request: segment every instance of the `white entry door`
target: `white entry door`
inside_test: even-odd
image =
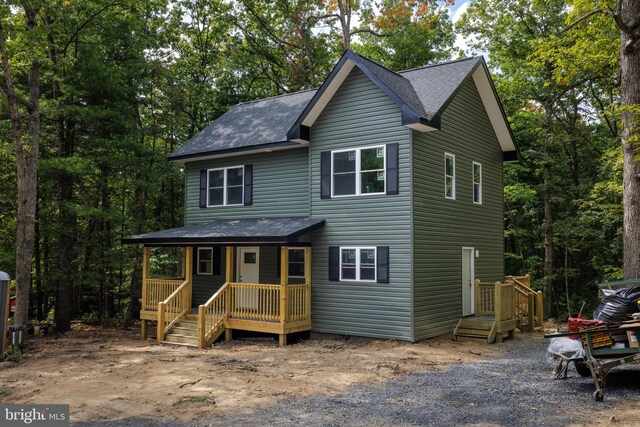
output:
[[[462,250],[462,315],[470,315],[474,313],[474,298],[473,294],[474,266],[474,248],[470,247],[463,247]]]
[[[259,247],[238,247],[237,276],[237,281],[241,283],[252,283],[256,284],[259,283]]]

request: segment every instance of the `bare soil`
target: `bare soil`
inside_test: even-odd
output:
[[[456,364],[479,361],[502,354],[500,346],[451,342],[447,336],[414,344],[393,341],[371,340],[307,340],[281,348],[271,339],[244,339],[218,344],[205,350],[163,345],[141,340],[138,331],[77,324],[72,331],[62,336],[33,337],[22,361],[0,363],[0,403],[64,403],[70,405],[72,421],[92,421],[139,417],[151,417],[180,422],[252,412],[256,407],[274,404],[285,399],[313,396],[339,396],[355,386],[375,385],[412,372],[438,371]]]

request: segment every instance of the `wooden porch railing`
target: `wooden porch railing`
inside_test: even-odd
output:
[[[157,340],[160,342],[164,340],[165,335],[184,315],[188,313],[191,307],[191,288],[189,280],[185,280],[176,290],[163,301],[158,304]]]
[[[225,283],[205,304],[199,306],[198,313],[198,345],[200,349],[211,345],[220,334],[224,328],[224,321],[227,319],[229,311],[229,283]]]
[[[184,283],[184,279],[145,279],[142,285],[143,287],[142,310],[157,311],[159,303],[164,301],[179,287]]]
[[[543,297],[541,291],[533,291],[530,286],[530,277],[528,274],[525,276],[506,276],[504,280],[510,280],[514,283],[515,297],[515,304],[516,316],[518,324],[518,328],[524,331],[532,332],[535,326],[543,326]]]
[[[476,279],[475,284],[475,312],[476,316],[489,316],[494,317],[497,322],[500,322],[514,319],[515,315],[515,295],[513,282],[509,281],[503,283],[499,282],[482,282]]]
[[[267,332],[274,332],[274,327],[284,331],[288,325],[304,322],[310,322],[311,288],[309,284],[262,284],[227,282],[204,304],[199,306],[198,315],[198,341],[201,348],[209,346],[222,332],[227,322],[232,323],[237,320],[245,325],[251,324],[251,330]]]

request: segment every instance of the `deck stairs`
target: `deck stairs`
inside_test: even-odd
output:
[[[198,348],[198,318],[197,314],[187,314],[165,336],[165,340],[160,342],[164,344],[177,345]],[[215,341],[224,332],[224,328],[221,328],[211,342]]]
[[[486,316],[469,316],[460,319],[453,333],[453,339],[456,341],[471,341],[487,343],[493,343],[496,339],[496,335],[497,323],[495,318]]]

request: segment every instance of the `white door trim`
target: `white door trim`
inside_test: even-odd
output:
[[[468,251],[468,254],[470,263],[469,267],[470,273],[470,279],[471,287],[469,284],[465,284],[463,280],[461,281],[462,289],[462,316],[470,315],[474,314],[475,303],[474,296],[474,289],[475,267],[475,247],[467,247],[463,246],[461,249],[462,263],[463,270],[461,273],[461,278],[464,278],[464,267],[465,251]],[[466,308],[464,304],[464,293],[466,289],[469,289],[470,303],[470,311],[465,311]]]
[[[236,273],[236,277],[238,282],[251,283],[259,283],[260,259],[259,261],[260,253],[260,247],[247,247],[239,246],[237,252]],[[243,263],[243,257],[245,251],[250,251],[256,253],[256,267],[258,277],[255,282],[251,281],[242,280],[241,277],[242,272],[241,267]]]

